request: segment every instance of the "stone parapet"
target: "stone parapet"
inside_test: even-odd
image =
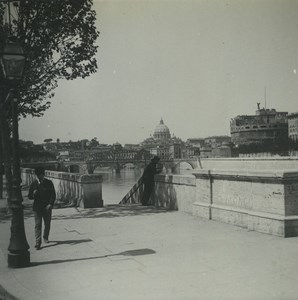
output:
[[[192,204],[195,200],[195,187],[196,181],[194,176],[190,175],[162,175],[160,174],[155,176],[155,188],[154,192],[152,196],[157,206],[162,207],[173,210],[178,210],[190,213],[192,208]]]
[[[247,170],[270,170],[268,171],[275,170],[293,170],[298,169],[298,157],[292,156],[286,157],[251,157],[229,158],[201,158],[200,161],[201,167],[206,170],[216,170],[222,169],[230,170],[228,169]]]
[[[45,176],[53,182],[56,192],[57,203],[63,206],[73,206],[87,208],[103,207],[102,192],[102,176],[97,174],[89,175],[83,174],[85,175],[62,172],[52,171],[45,171]],[[21,168],[22,186],[28,186],[32,183],[35,178],[34,170],[26,168]]]
[[[279,170],[267,170],[263,171],[247,169],[219,170],[197,170],[191,175],[155,175],[155,189],[153,195],[156,205],[162,207],[172,210],[180,210],[204,218],[240,226],[248,229],[264,233],[285,237],[298,236],[298,170],[285,171]]]
[[[193,214],[202,217],[223,222],[245,227],[251,230],[287,237],[298,235],[298,170],[288,171],[274,170],[270,171],[246,170],[198,170],[193,173],[196,178],[196,200],[193,204]]]

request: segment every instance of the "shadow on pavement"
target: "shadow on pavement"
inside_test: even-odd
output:
[[[43,248],[47,248],[55,246],[64,244],[71,245],[76,245],[81,243],[90,242],[93,240],[91,239],[87,238],[89,239],[73,240],[56,241],[50,241],[50,243],[43,246],[41,247]]]
[[[146,248],[144,249],[140,249],[130,250],[114,254],[110,254],[101,256],[90,257],[82,258],[68,259],[60,260],[56,260],[40,262],[31,262],[30,266],[27,267],[33,267],[43,265],[55,264],[80,261],[88,260],[105,258],[115,256],[137,256],[154,254],[156,253],[155,251],[151,249]]]
[[[132,204],[128,205],[108,205],[102,208],[82,209],[77,209],[77,214],[75,213],[71,215],[53,215],[52,220],[74,219],[87,218],[112,218],[117,217],[134,216],[163,213],[173,212],[166,209],[161,208],[157,208],[153,206],[142,206],[139,204]],[[63,209],[60,211],[63,212]]]

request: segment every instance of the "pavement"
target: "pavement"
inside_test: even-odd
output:
[[[53,210],[53,218],[49,244],[43,244],[39,251],[34,248],[34,221],[29,200],[24,199],[25,209],[25,224],[27,240],[30,245],[31,265],[25,268],[11,269],[7,267],[7,250],[10,234],[10,220],[6,213],[4,199],[0,201],[0,299],[24,299],[28,300],[93,299],[149,300],[226,299],[280,300],[298,299],[298,238],[284,238],[258,233],[230,225],[194,217],[185,213],[135,205],[109,205],[103,208],[93,209],[66,208]]]

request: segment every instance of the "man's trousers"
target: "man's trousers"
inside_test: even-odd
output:
[[[35,231],[36,245],[41,245],[41,241],[42,223],[42,218],[44,221],[44,229],[43,238],[48,240],[50,230],[52,211],[52,209],[47,210],[47,209],[43,208],[45,209],[38,211],[34,211],[35,223]]]

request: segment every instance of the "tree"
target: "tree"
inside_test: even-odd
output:
[[[80,77],[84,78],[97,71],[97,64],[95,56],[97,49],[95,42],[99,34],[95,26],[96,14],[92,8],[93,0],[23,0],[14,2],[9,1],[11,27],[7,23],[8,6],[4,2],[0,2],[0,46],[5,43],[9,35],[16,37],[21,44],[27,56],[23,81],[19,84],[17,92],[19,105],[18,109],[20,116],[25,117],[29,115],[40,118],[50,106],[50,101],[54,96],[54,91],[58,84],[59,79],[73,80]],[[2,69],[0,75],[0,126],[6,172],[9,172],[10,150],[4,145],[9,145],[9,127],[11,119],[10,110],[3,107],[4,99],[8,96],[9,87],[3,79]]]
[[[90,143],[89,147],[90,145],[90,148],[93,148],[99,145],[99,143],[97,139],[97,137],[95,137],[91,139]]]
[[[44,142],[45,143],[49,143],[53,141],[53,139],[49,138],[48,139],[44,139],[43,143]]]
[[[27,61],[23,81],[19,87],[20,99],[20,112],[24,118],[28,115],[37,116],[41,116],[50,105],[50,100],[54,95],[54,90],[58,85],[58,80],[63,79],[72,80],[79,77],[84,78],[97,71],[97,64],[95,56],[97,49],[95,42],[99,34],[95,26],[96,15],[94,10],[92,10],[92,0],[25,0],[13,3],[14,7],[13,11],[15,15],[12,22],[12,34],[18,38],[22,45],[27,56]],[[0,11],[0,42],[4,43],[8,35],[8,27],[4,23],[4,15],[5,5],[1,2]],[[4,95],[7,93],[7,86],[2,83],[0,89]]]

